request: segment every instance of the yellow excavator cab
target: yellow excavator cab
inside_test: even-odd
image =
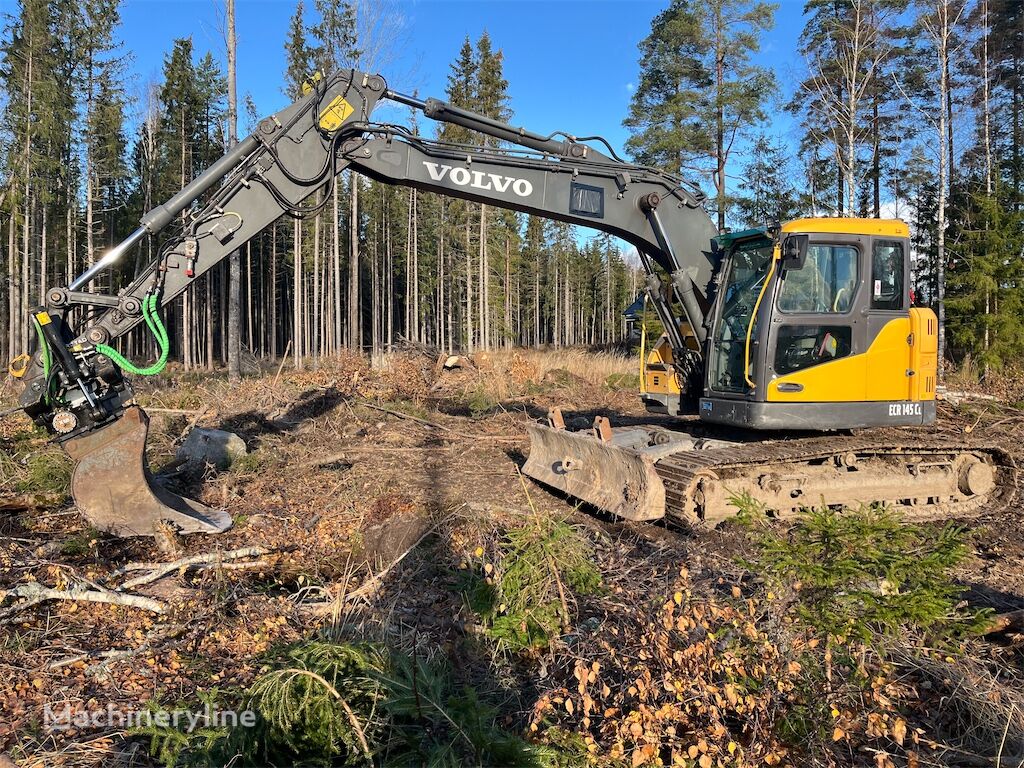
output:
[[[846,429],[872,426],[929,423],[934,420],[937,323],[931,310],[911,307],[909,229],[903,221],[853,218],[803,218],[786,223],[775,234],[760,228],[719,236],[718,243],[724,256],[718,293],[709,316],[702,392],[685,392],[686,382],[676,375],[667,337],[660,338],[645,355],[642,396],[651,411],[683,414],[688,399],[699,397],[699,416],[706,421],[753,429]]]

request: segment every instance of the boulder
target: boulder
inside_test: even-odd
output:
[[[176,455],[178,459],[194,467],[210,464],[221,470],[227,470],[235,460],[247,454],[246,446],[242,438],[235,434],[224,430],[201,428],[196,428],[191,431],[186,439],[178,449]]]

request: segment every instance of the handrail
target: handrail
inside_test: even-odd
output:
[[[750,343],[753,325],[755,321],[761,302],[773,275],[775,271],[776,265],[781,255],[780,246],[776,245],[773,251],[771,263],[770,267],[751,313],[746,332],[744,351],[744,379],[750,388],[756,387],[756,382],[750,378],[749,374],[750,360]]]

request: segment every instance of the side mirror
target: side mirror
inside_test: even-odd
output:
[[[809,237],[806,233],[797,235],[789,235],[783,241],[781,251],[781,256],[782,266],[787,269],[801,269],[804,265],[808,251]]]

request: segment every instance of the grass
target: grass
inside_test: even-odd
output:
[[[594,564],[593,552],[587,539],[574,527],[564,520],[535,514],[528,522],[506,531],[493,552],[487,553],[481,547],[476,554],[476,567],[471,573],[464,593],[469,607],[481,617],[488,635],[502,649],[517,653],[542,650],[571,626],[570,603],[576,595],[593,594],[601,588],[602,575]]]
[[[759,504],[748,496],[735,499],[742,520],[751,526],[756,555],[750,566],[781,591],[791,591],[798,619],[840,644],[852,639],[878,647],[883,640],[903,636],[908,629],[935,636],[935,644],[975,633],[987,623],[987,614],[960,610],[958,606],[963,587],[953,580],[953,571],[969,553],[965,529],[949,523],[939,528],[905,523],[897,511],[878,505],[838,510],[825,506],[803,510],[794,526],[783,534],[758,522],[767,518]]]
[[[23,493],[38,493],[65,496],[69,495],[73,468],[73,463],[67,456],[58,450],[45,450],[30,455],[25,462],[25,469],[15,486],[17,491]]]
[[[230,764],[240,766],[285,765],[325,765],[433,766],[451,768],[466,765],[492,765],[552,768],[568,764],[555,759],[555,749],[534,746],[499,724],[499,711],[470,687],[457,685],[451,668],[442,661],[371,644],[311,639],[283,649],[246,691],[229,693],[211,690],[199,695],[201,702],[223,710],[232,706],[255,714],[255,724],[248,727],[212,727],[190,732],[174,725],[149,724],[135,730],[134,735],[149,737],[149,754],[167,766]],[[154,711],[168,711],[157,704]]]

